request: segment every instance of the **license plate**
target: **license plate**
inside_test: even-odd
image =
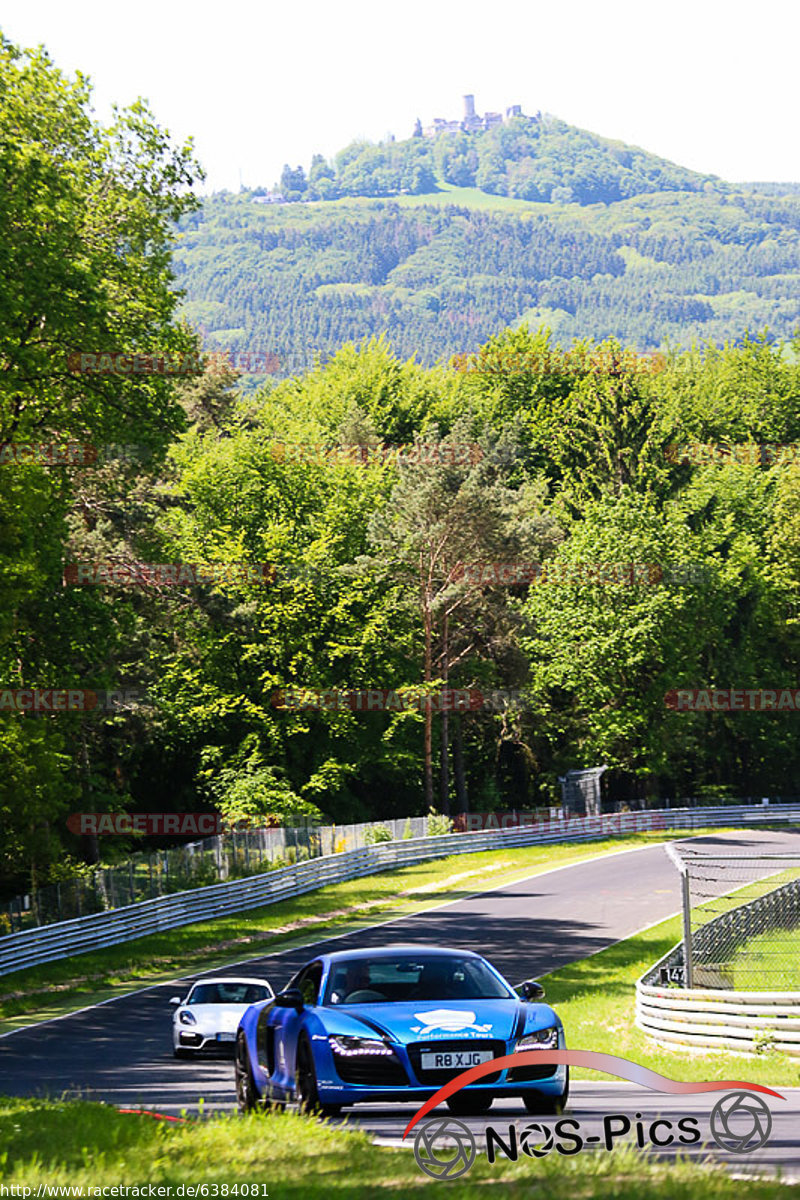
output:
[[[465,1069],[492,1060],[493,1056],[492,1052],[488,1050],[465,1050],[456,1052],[434,1052],[421,1054],[421,1069],[426,1070],[449,1069]]]
[[[235,1041],[236,1036],[234,1032],[221,1032],[216,1035],[217,1041],[222,1042],[231,1042]]]

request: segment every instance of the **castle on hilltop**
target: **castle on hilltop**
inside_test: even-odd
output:
[[[441,118],[434,118],[433,123],[421,130],[426,138],[435,138],[442,134],[454,134],[460,132],[474,133],[487,131],[509,121],[514,118],[524,116],[519,105],[513,105],[505,109],[505,114],[498,112],[487,112],[482,115],[476,113],[473,94],[468,94],[463,97],[464,101],[464,117],[460,120],[445,120]],[[541,111],[534,116],[527,119],[541,120]]]

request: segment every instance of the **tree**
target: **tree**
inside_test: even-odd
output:
[[[533,548],[524,521],[513,521],[516,494],[506,487],[496,461],[463,462],[463,452],[469,441],[469,422],[461,420],[441,442],[429,436],[417,443],[416,454],[420,461],[404,468],[385,508],[370,523],[370,539],[394,582],[410,586],[421,629],[421,669],[423,693],[428,696],[437,685],[447,692],[461,667],[462,675],[471,659],[490,658],[504,642],[503,621],[491,613],[492,597],[474,583],[468,568],[485,560],[497,562],[518,556],[522,545],[529,554]],[[424,706],[424,781],[426,806],[433,804],[433,701]],[[442,807],[449,812],[448,763],[448,709],[442,709]]]
[[[307,188],[305,173],[301,165],[293,169],[285,163],[280,178],[280,190],[286,199],[293,200],[301,199]]]
[[[200,175],[190,144],[175,150],[142,103],[117,113],[113,125],[103,128],[90,117],[91,90],[83,75],[71,82],[60,73],[43,51],[22,51],[4,39],[0,41],[0,248],[3,256],[0,314],[0,449],[9,442],[45,441],[51,437],[116,441],[137,427],[164,440],[181,425],[181,413],[171,396],[171,382],[162,372],[84,373],[67,356],[137,351],[158,360],[197,352],[196,337],[172,320],[179,300],[172,287],[168,249],[174,237],[174,223],[197,203],[185,189]]]
[[[14,687],[114,686],[121,644],[131,647],[130,611],[124,603],[115,609],[98,596],[62,588],[62,570],[74,528],[97,529],[120,498],[114,485],[101,497],[92,465],[54,466],[14,459],[15,445],[73,441],[90,445],[99,456],[108,443],[136,443],[159,453],[186,421],[169,374],[152,367],[158,360],[196,371],[197,336],[174,320],[179,301],[168,258],[177,220],[197,204],[187,189],[200,174],[189,144],[175,149],[141,102],[116,114],[107,128],[90,116],[91,91],[87,78],[66,79],[42,50],[23,50],[0,38],[0,319],[0,473],[0,676]],[[25,871],[40,881],[63,844],[56,821],[87,779],[81,767],[81,717],[65,713],[33,717],[5,711],[0,718],[2,827],[0,854],[7,876]],[[110,780],[118,763],[114,718],[92,726]],[[110,354],[122,354],[127,370],[81,371],[81,355]],[[134,354],[144,355],[142,373],[132,367]]]
[[[312,158],[308,179],[310,185],[322,179],[327,179],[331,180],[335,179],[335,170],[321,154],[314,154]]]

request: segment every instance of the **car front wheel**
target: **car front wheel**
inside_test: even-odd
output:
[[[295,1089],[297,1102],[301,1111],[312,1113],[318,1113],[325,1116],[338,1116],[341,1110],[341,1105],[325,1104],[320,1103],[312,1051],[308,1042],[305,1038],[298,1044]]]
[[[560,1116],[566,1108],[569,1095],[569,1073],[567,1077],[563,1093],[556,1095],[549,1095],[542,1093],[532,1092],[523,1096],[523,1102],[527,1111],[532,1114],[541,1115]]]
[[[238,1111],[243,1114],[253,1111],[257,1108],[258,1098],[247,1057],[247,1049],[244,1037],[240,1036],[237,1042],[235,1060],[235,1079]]]

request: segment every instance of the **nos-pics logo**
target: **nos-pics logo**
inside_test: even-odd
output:
[[[486,1074],[515,1065],[545,1064],[584,1066],[623,1078],[657,1091],[681,1095],[732,1089],[714,1105],[710,1115],[710,1135],[719,1148],[729,1153],[750,1154],[768,1142],[772,1127],[772,1113],[759,1092],[785,1099],[770,1088],[741,1081],[682,1083],[615,1056],[589,1051],[542,1051],[519,1052],[480,1064],[456,1076],[424,1104],[406,1128],[404,1138],[426,1114],[456,1092]],[[602,1133],[584,1133],[578,1120],[564,1117],[551,1126],[533,1121],[520,1129],[512,1123],[502,1130],[490,1125],[484,1129],[488,1162],[494,1162],[499,1155],[516,1162],[521,1153],[537,1159],[554,1152],[568,1157],[590,1147],[611,1150],[618,1139],[632,1133],[639,1148],[699,1144],[702,1140],[697,1116],[647,1121],[637,1112],[634,1120],[623,1114],[605,1115],[602,1120]],[[414,1155],[421,1170],[435,1180],[453,1180],[469,1172],[478,1152],[475,1134],[463,1121],[441,1116],[420,1124],[414,1139]]]

